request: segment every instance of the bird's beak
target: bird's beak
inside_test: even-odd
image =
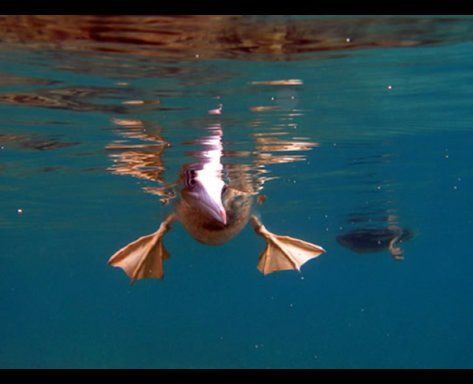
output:
[[[199,201],[200,207],[207,212],[216,220],[224,225],[228,224],[227,223],[227,216],[225,208],[222,201],[221,194],[221,188],[214,190],[204,190],[204,193],[201,194]]]
[[[203,205],[206,210],[211,214],[211,216],[219,222],[226,226],[227,222],[227,217],[226,212],[220,197],[217,198],[219,199],[213,199],[211,198],[205,201]]]
[[[226,225],[227,223],[227,218],[225,208],[224,210],[223,206],[220,212],[220,218],[223,225]]]

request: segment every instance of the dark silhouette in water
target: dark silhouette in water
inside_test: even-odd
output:
[[[225,243],[241,231],[250,221],[256,233],[265,239],[266,247],[259,257],[258,269],[264,274],[282,270],[299,270],[303,264],[325,252],[322,247],[305,241],[286,236],[281,236],[270,233],[253,212],[253,203],[265,180],[260,179],[254,183],[248,174],[249,166],[241,164],[222,165],[221,158],[223,154],[222,132],[219,124],[210,127],[211,135],[198,141],[205,147],[197,154],[199,161],[183,167],[176,185],[180,186],[179,199],[175,205],[174,210],[160,225],[157,231],[149,235],[141,237],[118,251],[108,260],[110,265],[122,268],[133,281],[144,278],[163,278],[163,261],[170,257],[163,244],[163,237],[175,221],[179,221],[190,234],[201,243],[212,245]],[[223,173],[229,174],[229,182],[224,181]]]
[[[399,245],[404,241],[409,240],[413,237],[413,233],[410,230],[401,228],[395,225],[391,225],[385,228],[359,228],[345,234],[337,236],[337,242],[341,245],[357,253],[364,253],[379,252],[388,249],[392,256],[396,259],[404,259],[403,252]]]

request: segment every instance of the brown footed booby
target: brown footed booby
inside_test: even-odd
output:
[[[180,185],[179,199],[175,205],[173,212],[167,216],[154,233],[141,237],[117,251],[109,260],[109,265],[122,268],[133,281],[145,278],[163,278],[163,261],[170,257],[163,244],[163,237],[175,221],[179,221],[191,236],[202,243],[212,245],[225,243],[237,234],[250,222],[257,234],[263,237],[266,242],[266,247],[259,257],[258,269],[265,275],[280,270],[299,270],[303,264],[325,252],[321,246],[287,236],[281,236],[271,233],[253,212],[253,203],[264,181],[259,180],[259,185],[255,185],[245,173],[249,167],[234,165],[223,165],[221,160],[223,155],[222,130],[218,123],[210,127],[210,135],[199,141],[205,147],[198,153],[199,162],[183,167],[177,185]],[[224,167],[231,167],[234,175],[240,173],[240,177],[236,177],[230,183],[224,182]]]

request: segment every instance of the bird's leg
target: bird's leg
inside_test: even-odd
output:
[[[393,239],[389,241],[388,248],[390,252],[394,259],[399,260],[403,260],[404,258],[403,251],[401,247],[397,246],[397,241],[399,240],[400,236],[398,236]]]
[[[170,228],[171,224],[175,218],[175,214],[171,214],[161,223],[157,231],[149,235],[141,237],[119,250],[109,259],[108,264],[113,266],[122,268],[130,278],[132,283],[136,280],[147,278],[162,278],[164,274],[163,267],[163,260],[169,258],[169,254],[165,248],[162,241],[163,236]]]
[[[388,226],[389,231],[390,230],[398,233],[398,235],[393,238],[393,239],[389,241],[388,246],[389,251],[394,259],[398,260],[402,260],[404,259],[403,250],[398,246],[398,242],[400,239],[402,235],[402,229],[396,225],[392,225]]]
[[[252,216],[251,221],[255,232],[264,238],[266,242],[266,247],[259,257],[259,262],[257,268],[265,275],[276,271],[285,270],[296,270],[300,271],[301,266],[308,261],[316,257],[325,252],[323,248],[314,244],[287,236],[281,236],[270,233],[256,216]]]

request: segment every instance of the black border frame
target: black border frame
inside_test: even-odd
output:
[[[394,15],[407,14],[445,15],[462,14],[473,14],[473,1],[455,0],[434,0],[422,2],[416,1],[403,2],[391,0],[337,1],[297,0],[273,2],[269,8],[264,2],[252,5],[249,9],[244,7],[244,2],[238,1],[206,0],[202,1],[182,0],[167,1],[145,0],[0,0],[0,14],[124,14],[128,15],[161,14],[209,14],[264,14],[269,10],[275,14],[329,14],[346,15],[357,14],[361,15],[386,14]],[[0,376],[6,383],[27,382],[42,378],[50,382],[81,382],[89,379],[108,379],[142,384],[147,383],[185,384],[194,382],[213,383],[236,383],[241,384],[271,381],[312,383],[322,379],[347,381],[361,380],[365,383],[392,380],[397,382],[405,378],[430,382],[434,379],[451,382],[471,382],[473,378],[472,369],[289,369],[149,369],[143,370],[127,369],[5,369],[0,369]]]

